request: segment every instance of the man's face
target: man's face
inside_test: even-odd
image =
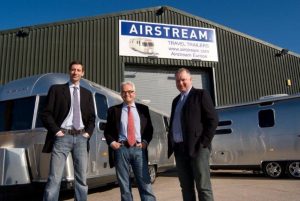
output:
[[[78,64],[73,64],[71,68],[69,74],[70,72],[70,79],[73,84],[78,84],[81,78],[84,74],[83,68],[82,65]]]
[[[135,92],[130,84],[126,84],[122,86],[121,93],[122,98],[125,103],[129,105],[133,103],[135,99],[136,95]]]
[[[179,73],[176,76],[176,86],[179,91],[184,93],[185,92],[186,92],[191,88],[192,84],[192,79],[190,75],[185,71],[183,71]]]

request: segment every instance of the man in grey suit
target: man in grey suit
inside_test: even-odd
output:
[[[48,131],[46,138],[45,144],[42,151],[46,153],[51,153],[50,170],[48,180],[45,188],[43,201],[57,201],[59,197],[60,186],[64,168],[68,154],[71,152],[73,161],[75,182],[75,200],[80,201],[86,201],[87,197],[88,187],[86,183],[87,171],[88,147],[89,139],[93,133],[95,125],[95,114],[93,100],[91,92],[80,86],[80,80],[84,73],[84,67],[82,63],[78,61],[72,61],[69,66],[70,81],[68,83],[51,86],[48,93],[46,106],[42,114],[42,120],[44,125]]]
[[[213,196],[210,178],[210,170],[209,161],[211,144],[218,122],[218,117],[209,93],[202,89],[195,89],[192,85],[192,79],[189,70],[181,67],[176,73],[176,85],[180,93],[173,101],[170,123],[170,132],[168,138],[168,157],[174,152],[177,170],[184,201],[196,201],[195,184],[198,194],[198,201],[213,201]]]

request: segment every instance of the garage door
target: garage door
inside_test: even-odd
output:
[[[134,82],[136,86],[136,90],[137,98],[142,101],[148,105],[153,107],[170,115],[171,111],[171,106],[173,98],[179,94],[175,84],[175,78],[174,73],[176,72],[177,68],[165,70],[155,68],[147,67],[126,67],[124,77],[125,81],[130,81]],[[205,71],[197,69],[191,71],[192,76],[193,86],[197,88],[205,88],[211,92],[212,87],[210,86],[209,73]]]

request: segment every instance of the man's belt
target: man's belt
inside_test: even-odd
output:
[[[129,141],[119,141],[120,144],[128,148],[130,148],[131,147],[128,142]],[[131,146],[134,147],[138,144],[136,143]]]
[[[86,132],[85,131],[84,129],[77,130],[75,129],[61,129],[64,134],[75,135],[80,135]]]

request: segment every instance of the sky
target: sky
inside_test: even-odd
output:
[[[152,7],[161,6],[170,6],[183,11],[197,16],[264,41],[276,46],[287,49],[297,54],[300,54],[300,0],[1,0],[0,13],[0,31],[18,28],[35,25],[44,24],[87,17],[98,16],[107,14]]]

